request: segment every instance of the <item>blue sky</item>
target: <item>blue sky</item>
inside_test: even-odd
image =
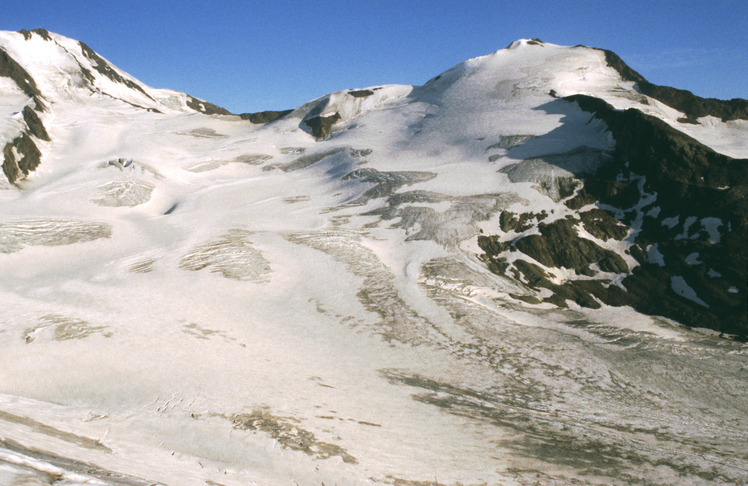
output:
[[[651,82],[687,89],[701,96],[723,98],[748,97],[748,0],[596,1],[406,1],[323,1],[153,0],[147,1],[13,0],[3,2],[0,30],[43,28],[83,41],[120,68],[153,87],[182,90],[238,113],[291,108],[333,91],[391,83],[420,84],[461,61],[506,47],[513,40],[532,37],[563,45],[581,44],[613,50]]]

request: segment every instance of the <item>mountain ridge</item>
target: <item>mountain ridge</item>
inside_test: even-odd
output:
[[[602,49],[605,54],[608,64],[619,72],[624,80],[637,82],[637,88],[641,93],[656,99],[686,114],[684,121],[690,123],[698,123],[695,119],[707,116],[714,116],[720,118],[724,121],[743,119],[748,119],[748,99],[734,98],[730,100],[724,100],[698,97],[689,91],[651,83],[638,73],[629,67],[618,55],[611,51]]]
[[[148,87],[74,40],[43,31],[0,35],[0,142],[5,180],[0,192],[0,484],[66,482],[243,486],[249,484],[458,485],[748,483],[747,428],[746,262],[748,123],[731,104],[709,103],[680,111],[667,103],[669,90],[659,99],[645,92],[644,83],[600,50],[520,39],[505,49],[458,64],[420,86],[384,85],[330,92],[291,110],[231,115],[182,93]]]
[[[342,125],[351,124],[369,110],[378,110],[380,106],[428,102],[430,107],[455,111],[457,117],[476,110],[491,111],[479,103],[469,110],[459,104],[460,94],[455,97],[446,93],[454,91],[472,96],[493,97],[492,91],[485,91],[484,80],[475,85],[471,78],[490,79],[497,71],[493,66],[507,66],[509,76],[526,77],[523,66],[536,56],[552,59],[574,52],[572,59],[581,59],[573,62],[592,63],[586,68],[583,63],[577,70],[589,71],[595,80],[587,82],[583,73],[580,80],[569,79],[567,74],[557,72],[545,74],[551,90],[538,90],[538,81],[529,80],[526,88],[502,94],[501,103],[512,102],[515,98],[520,102],[527,97],[543,98],[548,96],[576,103],[583,109],[604,122],[612,132],[616,147],[613,157],[621,165],[637,159],[639,148],[630,149],[621,147],[635,147],[638,139],[645,139],[650,131],[663,134],[655,137],[677,140],[675,126],[699,124],[698,119],[707,116],[720,118],[723,122],[748,118],[748,102],[741,100],[724,101],[698,98],[686,91],[653,85],[629,67],[614,53],[610,51],[580,46],[568,48],[545,43],[538,39],[522,39],[512,43],[505,49],[457,64],[420,87],[375,87],[359,90],[346,90],[321,97],[293,110],[252,114],[240,114],[240,118],[255,124],[265,124],[291,118],[300,118],[299,127],[309,133],[318,141],[325,141]],[[616,206],[622,202],[620,194],[611,198],[610,192],[630,191],[628,204],[635,202],[632,198],[635,193],[645,194],[653,191],[664,196],[674,193],[686,200],[699,200],[697,205],[687,205],[694,214],[700,212],[699,206],[726,196],[734,197],[728,205],[717,205],[725,212],[720,218],[741,231],[745,228],[746,209],[739,196],[730,196],[745,189],[745,160],[726,159],[718,161],[711,154],[707,158],[713,162],[689,162],[677,169],[670,169],[661,164],[661,160],[679,161],[680,155],[666,155],[662,154],[644,156],[650,162],[636,167],[648,177],[648,184],[657,178],[657,170],[674,171],[675,179],[663,178],[658,184],[669,184],[676,180],[697,186],[708,175],[712,195],[694,198],[685,186],[656,188],[641,186],[638,190],[630,184],[628,189],[621,189],[620,174],[601,185],[604,171],[611,171],[611,162],[592,162],[597,169],[583,169],[583,173],[572,169],[567,176],[554,178],[544,190],[552,192],[557,200],[566,200],[565,204],[577,210],[592,203],[598,205],[597,214],[605,214],[602,220],[595,223],[582,219],[584,226],[605,232],[606,238],[618,234],[617,240],[630,237],[616,229],[621,225],[628,227],[635,223],[629,216],[621,217],[626,211]],[[608,304],[627,305],[656,314],[658,305],[644,303],[656,288],[667,287],[667,278],[659,277],[647,284],[648,291],[636,293],[626,282],[638,275],[640,288],[642,271],[637,265],[652,265],[646,258],[647,248],[654,244],[663,249],[665,243],[652,238],[652,230],[647,240],[625,251],[636,251],[634,259],[627,265],[622,260],[606,270],[604,266],[602,275],[612,271],[617,275],[629,274],[627,278],[611,287],[605,287],[606,277],[598,281],[581,260],[573,263],[567,258],[548,257],[549,247],[526,246],[532,241],[541,242],[538,235],[513,239],[510,247],[498,242],[497,235],[480,236],[480,245],[492,271],[503,275],[515,273],[518,278],[531,278],[534,288],[551,288],[555,295],[549,300],[563,307],[568,298],[583,306],[600,307],[599,299]],[[0,64],[0,74],[11,78],[22,91],[33,100],[36,110],[27,106],[23,110],[24,128],[18,136],[5,144],[3,170],[9,181],[14,183],[38,168],[41,163],[42,154],[34,140],[50,140],[37,112],[42,113],[45,108],[42,99],[55,106],[68,98],[41,94],[33,77],[2,49],[5,61]],[[702,300],[694,307],[696,300],[673,297],[681,304],[670,304],[667,311],[660,308],[660,313],[692,326],[703,325],[745,337],[748,326],[741,312],[742,300],[714,290],[715,281],[724,287],[724,279],[715,279],[691,273],[690,281],[699,281],[702,290],[714,295],[717,300],[712,306],[718,308],[717,314],[712,310],[705,314],[703,307],[711,307]],[[135,80],[112,66],[82,42],[76,42],[37,28],[37,30],[19,32],[26,43],[37,37],[48,43],[52,43],[74,58],[87,89],[118,99],[114,96],[96,87],[97,83],[106,86],[94,76],[95,72],[112,82],[136,92],[135,96],[145,96],[150,102],[159,104],[160,91],[142,86]],[[561,286],[551,283],[546,272],[537,266],[538,261],[544,261],[553,267],[565,267],[588,273],[592,279],[582,282],[573,278]],[[228,111],[187,95],[180,95],[182,99],[182,110],[192,110],[208,115],[231,115]],[[646,125],[638,136],[623,135],[618,113],[621,108],[638,111],[644,117],[629,123]],[[677,154],[688,153],[687,157],[707,159],[697,153],[708,154],[710,150],[689,135],[675,143]],[[669,125],[651,114],[640,112],[652,106],[649,100],[659,101],[668,107],[680,110],[684,116],[674,116]],[[573,244],[588,248],[590,263],[606,254],[615,255],[608,250],[601,250],[599,245],[583,236]],[[563,155],[561,159],[607,160],[606,149],[601,152],[586,152],[584,147],[577,155]],[[745,281],[745,272],[733,274],[730,262],[723,261],[718,267],[710,270],[721,275],[732,274],[731,282]],[[521,270],[513,262],[496,265],[502,258],[499,253],[510,254],[518,249],[530,261],[520,261]],[[137,105],[133,96],[121,95],[124,102],[134,107],[160,113],[168,108],[159,109]],[[693,253],[681,254],[684,250],[680,248],[674,268],[664,273],[668,275],[678,269],[692,269],[682,263],[684,257]],[[738,269],[745,267],[745,255],[731,237],[730,252],[740,255]],[[559,238],[563,234],[567,240],[577,233],[572,227],[579,216],[575,216],[569,222],[570,226],[552,238]],[[513,180],[522,181],[524,176],[517,176],[520,165],[502,169]],[[561,228],[559,221],[544,223],[536,217],[542,236],[544,229]],[[510,155],[531,141],[514,146],[507,145],[505,151]],[[597,62],[583,56],[599,51],[604,57]],[[610,68],[621,77],[618,82],[604,71],[593,71]],[[730,185],[730,181],[738,182],[738,188],[732,187],[725,192],[716,188]],[[628,91],[614,85],[625,82],[634,83]],[[303,163],[311,165],[332,151]],[[546,157],[542,164],[559,164]],[[671,212],[683,204],[670,203]],[[624,105],[616,108],[608,103],[612,101]],[[635,235],[643,234],[641,229],[633,229]],[[91,65],[87,68],[82,63],[85,58]],[[79,50],[77,57],[72,52],[73,46]],[[36,47],[46,53],[50,47]],[[554,51],[550,55],[542,51],[546,49]],[[729,173],[722,167],[733,167]],[[716,217],[702,214],[702,218]],[[613,81],[610,87],[600,89]],[[652,167],[661,167],[652,173]],[[737,322],[729,326],[725,322]],[[661,264],[658,271],[663,274]],[[467,103],[475,103],[468,98]],[[601,221],[607,221],[603,227]]]

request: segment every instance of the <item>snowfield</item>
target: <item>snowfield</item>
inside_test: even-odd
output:
[[[0,484],[111,485],[231,485],[736,484],[748,482],[748,346],[625,307],[562,307],[517,299],[530,294],[525,282],[490,272],[479,256],[478,235],[502,234],[507,241],[539,229],[503,231],[500,211],[546,213],[548,224],[572,214],[555,182],[596,163],[616,145],[605,124],[580,108],[552,97],[588,93],[620,109],[637,107],[680,129],[680,113],[654,100],[642,106],[641,96],[608,65],[601,51],[522,40],[501,51],[460,64],[422,86],[383,86],[321,97],[268,124],[255,125],[234,115],[204,114],[189,107],[187,94],[149,88],[117,70],[130,84],[111,81],[71,38],[2,32],[0,46],[33,77],[48,106],[40,116],[51,141],[38,141],[43,163],[26,178],[0,188]],[[747,158],[746,121],[710,119],[682,130],[720,153]],[[3,146],[22,128],[17,115],[30,99],[6,78],[0,77],[0,140]],[[327,134],[316,138],[305,120],[338,116]],[[583,237],[621,255],[632,243],[601,239],[587,232]],[[693,302],[704,302],[683,277],[672,277],[672,287]],[[587,277],[536,262],[561,281]],[[711,219],[703,224],[715,241],[727,225]]]

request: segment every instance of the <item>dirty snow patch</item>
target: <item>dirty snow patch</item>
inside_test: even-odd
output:
[[[671,287],[675,293],[682,297],[692,301],[707,308],[710,306],[700,299],[694,289],[690,287],[682,276],[671,276]]]

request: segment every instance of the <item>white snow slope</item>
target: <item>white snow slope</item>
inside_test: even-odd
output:
[[[512,182],[500,169],[513,163],[506,147],[556,130],[559,137],[530,146],[536,156],[584,146],[607,151],[614,144],[604,125],[570,103],[566,112],[546,111],[551,89],[562,95],[581,93],[601,97],[618,108],[636,106],[676,126],[679,113],[653,100],[647,105],[596,50],[517,41],[507,49],[462,63],[421,87],[385,86],[325,96],[268,125],[253,125],[237,116],[200,114],[186,106],[186,95],[139,85],[142,92],[93,73],[95,90],[76,86],[78,64],[89,63],[74,41],[50,33],[52,39],[2,32],[0,44],[35,79],[48,107],[40,116],[52,142],[39,141],[43,163],[30,176],[0,193],[0,484],[232,485],[733,484],[748,482],[748,349],[742,345],[624,308],[579,309],[525,304],[509,296],[526,292],[517,282],[491,274],[478,259],[477,234],[497,234],[499,208],[521,207],[562,217],[568,209],[528,182]],[[690,135],[729,155],[746,157],[746,121],[686,126]],[[28,97],[0,76],[0,146],[8,141]],[[316,140],[302,118],[341,115],[325,138]]]

